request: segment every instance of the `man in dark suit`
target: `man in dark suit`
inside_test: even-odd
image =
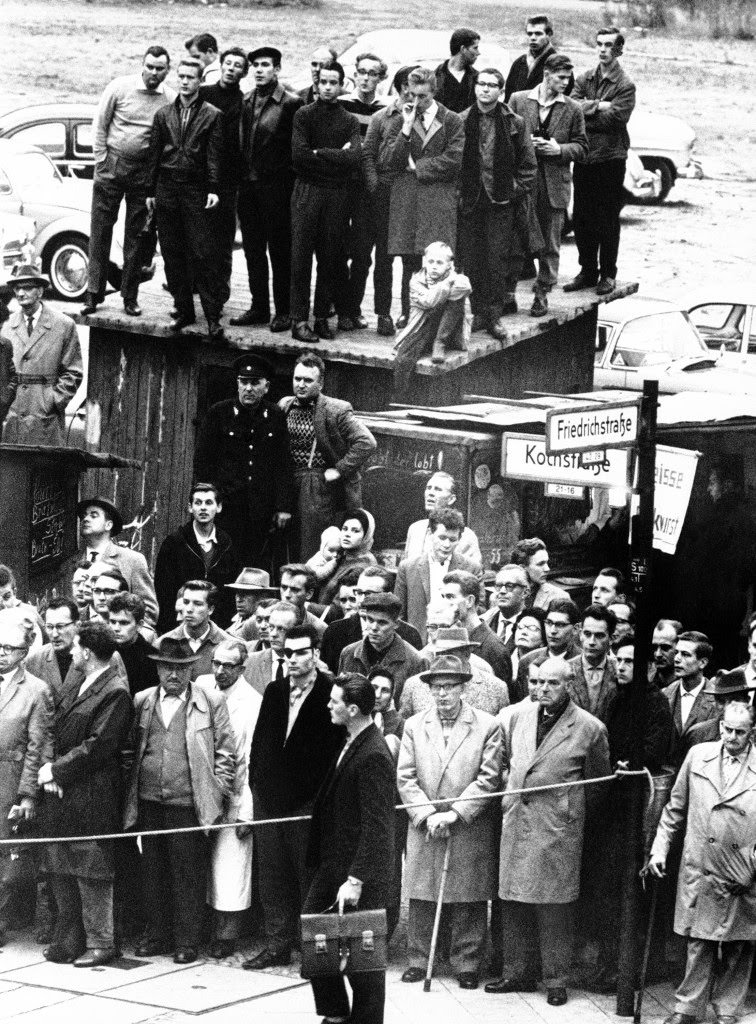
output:
[[[565,95],[571,82],[572,63],[566,56],[554,53],[545,62],[542,83],[530,90],[514,93],[509,102],[513,111],[524,119],[534,145],[538,169],[533,200],[534,212],[543,237],[543,246],[538,256],[538,275],[533,288],[535,295],[530,315],[538,318],[548,311],[548,294],[557,283],[562,233],[572,190],[571,163],[587,153],[588,144],[583,113],[579,105]]]
[[[562,658],[568,661],[580,655],[580,647],[575,637],[575,626],[581,616],[577,607],[570,599],[555,599],[548,607],[544,624],[546,639],[546,646],[524,655],[519,661],[516,680],[514,688],[513,700],[521,700],[528,696],[529,669],[531,665],[539,666],[548,658]]]
[[[72,650],[80,617],[77,605],[71,598],[54,598],[48,603],[45,613],[45,629],[51,641],[26,659],[26,668],[30,673],[46,682],[52,692],[55,703],[59,701],[64,691],[64,684],[70,680],[73,660]]]
[[[132,701],[128,690],[110,661],[118,646],[111,628],[101,622],[82,624],[72,648],[73,665],[78,674],[64,690],[53,723],[53,757],[39,768],[38,783],[45,790],[44,834],[53,838],[120,832],[119,811],[122,799],[120,754],[132,719]],[[113,842],[84,841],[73,844],[52,842],[46,849],[46,871],[51,877],[58,916],[52,945],[43,951],[46,959],[56,963],[73,963],[78,967],[91,967],[109,962],[116,955],[113,927]]]
[[[675,728],[675,738],[672,755],[674,764],[680,766],[682,759],[686,735],[695,724],[718,717],[718,707],[714,696],[705,690],[706,678],[703,673],[712,657],[713,649],[706,635],[697,631],[689,631],[679,634],[675,656],[676,681],[661,690],[669,702]]]
[[[371,669],[379,664],[389,670],[395,685],[395,697],[398,703],[406,679],[420,672],[424,665],[423,660],[417,651],[398,636],[397,627],[401,603],[396,595],[389,593],[365,595],[358,614],[360,619],[363,639],[344,648],[339,660],[339,674],[354,673],[367,676]]]
[[[423,643],[427,642],[426,629],[428,605],[435,599],[440,598],[444,577],[450,572],[461,569],[480,578],[481,574],[480,566],[457,555],[456,551],[465,521],[460,511],[450,508],[433,511],[429,517],[429,528],[431,535],[430,550],[418,557],[401,563],[395,585],[395,592],[402,602],[402,616],[420,632]]]
[[[329,624],[322,638],[320,654],[322,659],[335,675],[338,670],[340,655],[347,646],[359,642],[362,638],[362,632],[359,611],[365,598],[369,595],[387,593],[393,590],[396,574],[382,566],[366,566],[359,575],[354,590],[356,606],[355,612]],[[422,641],[416,628],[400,618],[397,622],[396,631],[399,637],[418,651],[422,646]]]
[[[528,40],[528,52],[515,59],[507,75],[505,86],[505,102],[508,102],[513,93],[531,89],[539,85],[543,79],[545,62],[549,57],[557,52],[553,44],[553,25],[546,15],[537,15],[527,20],[525,30]]]
[[[331,677],[317,670],[318,646],[317,632],[308,624],[290,629],[284,643],[284,653],[288,666],[288,678],[274,680],[266,687],[252,741],[250,776],[255,818],[262,819],[310,814],[315,796],[343,740],[343,728],[332,724],[328,710]],[[258,970],[271,966],[289,964],[299,928],[299,915],[310,883],[310,872],[306,864],[307,826],[303,821],[258,827],[256,835],[261,900],[265,919],[266,947],[243,965],[246,970]]]
[[[525,568],[510,562],[502,567],[496,573],[493,586],[495,598],[494,608],[484,614],[483,619],[503,642],[510,654],[514,648],[515,623],[521,612],[525,610],[530,590],[530,586]]]
[[[251,303],[249,309],[229,322],[233,325],[270,325],[270,330],[275,333],[290,329],[291,196],[294,183],[291,143],[294,113],[303,104],[299,97],[290,95],[278,81],[281,68],[281,51],[271,46],[261,46],[248,54],[255,86],[245,98],[241,118],[241,147],[242,173],[239,193],[238,212],[247,267]],[[275,315],[271,321],[270,310],[268,256],[271,264]]]
[[[305,913],[320,913],[335,902],[341,914],[347,905],[363,910],[385,909],[391,901],[393,875],[395,772],[393,758],[372,719],[375,697],[372,685],[360,674],[345,674],[337,677],[331,690],[328,706],[332,723],[339,729],[346,728],[347,743],[331,768],[315,800],[307,853],[307,863],[315,872],[303,909]],[[349,1021],[353,1024],[382,1024],[384,1018],[385,971],[348,974],[353,994],[351,1010],[343,977],[315,978],[311,981],[317,1010],[328,1021]]]
[[[284,645],[288,633],[297,626],[298,609],[288,601],[278,601],[271,606],[268,624],[269,647],[253,652],[249,657],[243,673],[247,682],[262,696],[270,683],[274,681],[285,682],[288,676],[288,662],[284,656]]]
[[[610,647],[616,624],[614,614],[604,606],[592,604],[583,612],[580,635],[581,653],[568,661],[572,674],[569,685],[570,695],[577,706],[587,711],[605,723],[617,687],[615,666],[609,655]]]

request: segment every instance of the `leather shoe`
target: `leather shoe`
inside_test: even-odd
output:
[[[577,276],[563,286],[563,291],[568,292],[572,292],[595,287],[598,281],[597,276],[590,276],[580,272]]]
[[[663,1024],[696,1024],[697,1020],[697,1016],[674,1012],[664,1020]]]
[[[355,330],[364,330],[368,328],[368,323],[366,319],[360,315],[352,318],[353,320]]]
[[[377,334],[381,336],[390,337],[395,336],[396,330],[392,317],[390,316],[379,316],[377,320]]]
[[[291,329],[292,338],[299,341],[309,344],[313,344],[318,343],[320,339],[316,333],[312,330],[307,322],[304,321],[297,324],[292,324]]]
[[[414,983],[423,980],[428,970],[420,967],[408,967],[401,976],[401,981],[407,983]]]
[[[178,947],[173,958],[174,963],[179,964],[188,964],[197,960],[198,955],[197,950],[193,947]]]
[[[314,321],[314,333],[320,338],[326,340],[332,340],[335,338],[335,334],[331,328],[327,319],[325,318],[316,318]]]
[[[514,314],[518,312],[518,308],[517,303],[515,299],[510,299],[502,305],[501,310],[502,315],[509,315]]]
[[[281,950],[276,950],[269,948],[264,948],[259,954],[243,962],[242,967],[246,970],[259,970],[275,966],[288,966],[291,962],[291,951],[287,949]]]
[[[614,278],[602,277],[599,281],[596,290],[596,294],[601,296],[610,294],[614,290],[616,282]]]
[[[357,329],[355,321],[352,317],[344,316],[339,316],[337,323],[337,328],[339,331],[350,332]]]
[[[494,320],[492,320],[488,329],[488,333],[497,340],[505,340],[508,336],[508,330],[506,322],[502,316]]]
[[[171,319],[168,326],[168,330],[173,333],[179,333],[186,327],[193,325],[195,322],[195,316],[180,315]]]
[[[280,333],[289,330],[291,327],[291,318],[287,315],[276,315],[270,322],[269,328],[272,333]]]
[[[404,329],[407,325],[409,318],[407,314],[402,313],[397,319],[395,323],[398,330]]]
[[[116,958],[116,949],[112,946],[104,948],[93,948],[89,949],[82,955],[77,958],[73,961],[73,966],[81,968],[92,967],[109,963]]]
[[[553,1006],[559,1006],[564,1005],[567,1001],[567,990],[563,987],[555,987],[547,990],[547,1004]]]
[[[210,949],[210,956],[214,959],[223,959],[231,955],[235,950],[235,944],[234,940],[216,940],[212,942]]]
[[[248,326],[268,324],[270,318],[268,311],[256,311],[252,307],[239,316],[230,318],[229,323],[234,326]]]
[[[530,317],[543,317],[548,311],[548,301],[546,296],[541,293],[536,293],[533,300],[530,311]]]
[[[502,994],[516,992],[533,992],[537,991],[537,983],[534,979],[523,977],[508,978],[503,977],[495,981],[486,984],[484,987],[485,992],[491,994]]]
[[[208,339],[215,341],[225,341],[226,339],[224,329],[219,321],[209,321],[207,335]]]
[[[77,958],[77,954],[71,954],[63,947],[54,943],[43,950],[43,955],[46,960],[53,963],[64,964],[72,964]]]
[[[137,957],[150,957],[169,953],[173,951],[173,946],[166,941],[156,939],[151,939],[141,942],[135,949],[133,954]]]
[[[90,292],[86,293],[84,304],[81,309],[81,315],[89,315],[95,312],[99,303],[97,296]]]
[[[477,989],[479,984],[479,979],[477,974],[473,972],[463,972],[458,975],[459,988],[471,990]]]
[[[124,312],[129,316],[134,317],[138,317],[142,315],[142,311],[136,301],[128,301],[124,303]]]

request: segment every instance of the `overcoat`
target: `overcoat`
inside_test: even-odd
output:
[[[685,838],[677,891],[674,926],[675,932],[693,938],[721,941],[756,941],[756,889],[753,885],[742,895],[734,895],[726,889],[725,882],[732,877],[732,862],[742,861],[753,878],[752,854],[756,838],[756,750],[751,746],[746,762],[733,783],[725,790],[721,773],[722,741],[697,744],[687,754],[661,818],[650,856],[667,855],[675,833],[685,828]]]
[[[421,254],[430,243],[441,240],[456,250],[457,218],[457,182],[460,174],[465,137],[461,116],[438,103],[438,111],[428,131],[423,135],[415,123],[408,139],[403,132],[403,119],[399,116],[391,125],[386,145],[388,169],[396,174],[391,190],[388,245],[389,255]],[[410,154],[416,165],[416,171],[407,170]]]
[[[400,751],[397,772],[399,795],[405,805],[446,798],[475,796],[497,791],[501,777],[502,747],[499,724],[492,716],[464,703],[446,744],[436,706],[406,720]],[[444,898],[445,903],[488,901],[494,895],[496,882],[495,846],[497,822],[496,799],[406,808],[410,821],[407,843],[404,889],[409,898],[436,902],[438,895],[446,842],[439,840],[426,841],[425,820],[436,811],[455,810],[461,818],[451,829],[451,852]]]
[[[536,904],[573,903],[578,897],[587,799],[595,799],[603,786],[578,787],[543,792],[529,796],[504,798],[500,854],[499,895],[501,899]],[[535,748],[539,703],[524,701],[512,707],[503,738],[505,771],[508,767],[507,789],[531,788],[555,783],[594,778],[610,774],[607,728],[597,719],[571,702],[541,744]]]
[[[60,446],[65,445],[65,409],[80,384],[83,374],[83,363],[76,325],[70,317],[58,312],[46,303],[42,303],[40,314],[30,338],[21,310],[14,312],[2,328],[1,334],[12,343],[18,383],[16,394],[5,421],[2,440],[6,443],[37,444]]]
[[[23,797],[37,798],[37,773],[42,764],[51,759],[52,696],[47,684],[21,667],[17,667],[0,698],[0,839],[11,838],[9,811]]]

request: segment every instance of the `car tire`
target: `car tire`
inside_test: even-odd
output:
[[[661,180],[661,190],[659,196],[652,199],[640,200],[633,200],[643,205],[660,205],[666,198],[674,185],[676,174],[671,164],[667,161],[663,159],[643,156],[641,159],[644,167],[649,171],[653,172],[659,171]]]
[[[43,269],[50,277],[52,291],[56,298],[72,301],[80,301],[88,290],[88,240],[86,236],[75,233],[67,233],[53,239],[46,248],[43,257]]]

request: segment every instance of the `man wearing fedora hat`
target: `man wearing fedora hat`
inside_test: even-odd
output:
[[[224,509],[217,520],[230,536],[243,565],[264,566],[271,564],[271,541],[273,531],[285,529],[291,518],[293,499],[293,472],[285,416],[275,405],[266,399],[275,370],[267,360],[257,355],[247,354],[235,360],[232,366],[237,388],[237,396],[217,403],[210,408],[198,438],[195,462],[196,471],[201,479],[212,481],[221,489]]]
[[[189,681],[199,657],[173,638],[163,637],[151,658],[157,665],[160,685],[137,694],[134,701],[135,714],[126,752],[131,760],[123,827],[150,830],[212,825],[221,820],[235,785],[235,745],[224,695]],[[143,878],[148,932],[135,951],[137,956],[152,956],[175,950],[175,963],[190,963],[196,960],[202,932],[209,850],[206,835],[198,832],[143,838]]]
[[[408,953],[410,964],[401,979],[406,982],[420,981],[426,974],[435,911],[446,848],[451,851],[443,901],[451,907],[450,962],[462,988],[477,988],[486,935],[487,903],[495,896],[496,882],[495,842],[496,804],[494,800],[451,802],[460,797],[480,796],[497,791],[501,778],[502,752],[500,727],[492,716],[473,708],[463,700],[463,688],[472,676],[461,659],[454,655],[442,655],[421,676],[433,695],[435,706],[405,722],[397,773],[399,792],[410,819],[405,870],[405,890],[409,897]]]
[[[235,582],[226,584],[226,588],[233,591],[236,610],[227,631],[230,635],[248,643],[257,641],[259,637],[256,619],[256,612],[261,600],[278,598],[279,593],[278,589],[270,586],[270,577],[266,571],[247,566],[239,574]]]
[[[715,716],[695,724],[680,738],[679,745],[680,756],[683,760],[691,747],[700,743],[717,741],[720,736],[720,724],[726,706],[733,701],[752,705],[756,682],[749,680],[744,668],[740,667],[729,671],[722,670],[706,681],[702,693],[713,696],[717,708]]]
[[[219,490],[215,484],[199,481],[192,486],[188,508],[191,518],[177,530],[166,537],[159,549],[155,567],[155,587],[160,608],[158,631],[161,635],[176,626],[175,605],[178,589],[190,579],[207,579],[219,589],[219,598],[215,614],[217,624],[225,628],[232,616],[231,594],[225,589],[238,571],[239,563],[230,536],[216,524],[216,518],[222,511],[222,502]]]
[[[17,389],[5,421],[2,438],[5,443],[16,443],[61,446],[65,444],[65,407],[78,389],[83,376],[82,356],[76,326],[72,319],[42,301],[45,287],[49,286],[49,278],[30,264],[18,264],[11,270],[10,281],[19,309],[10,316],[0,331],[0,335],[12,344],[17,383]]]

